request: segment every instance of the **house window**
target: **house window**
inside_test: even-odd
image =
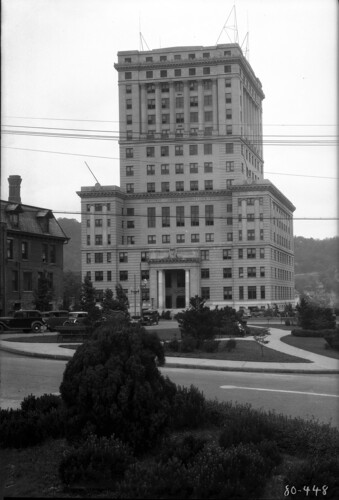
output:
[[[175,164],[175,173],[178,174],[184,174],[184,165],[181,163],[177,164]]]
[[[232,259],[232,253],[231,249],[223,249],[223,260],[228,260]]]
[[[148,70],[147,72],[146,70],[146,78],[149,79],[153,78],[153,71]]]
[[[183,82],[177,81],[179,82],[175,82],[174,85],[175,91],[180,92],[184,91],[183,90]]]
[[[201,260],[209,260],[209,250],[201,250],[200,254],[201,256]]]
[[[196,144],[192,144],[194,145],[189,145],[189,155],[197,155],[198,153],[198,145]]]
[[[230,73],[231,71],[231,65],[227,65],[225,66],[224,67],[224,72],[226,73]]]
[[[238,257],[239,259],[243,259],[243,249],[238,249]]]
[[[198,123],[198,112],[190,112],[190,123]],[[196,130],[195,128],[194,130]]]
[[[112,271],[108,270],[110,271],[107,271],[107,281],[111,281],[112,279]]]
[[[232,94],[230,93],[226,93],[225,98],[226,103],[231,103],[232,101]]]
[[[209,279],[210,277],[210,269],[208,268],[202,268],[201,271],[201,278],[204,279]]]
[[[260,277],[265,277],[265,267],[260,267]]]
[[[101,253],[94,253],[94,259],[95,263],[103,263],[103,253],[99,252]]]
[[[191,242],[194,243],[198,243],[200,241],[199,234],[191,234]]]
[[[169,155],[169,147],[167,146],[161,146],[161,156],[164,157]]]
[[[256,277],[256,267],[248,267],[247,270],[247,277],[250,278]]]
[[[260,229],[260,240],[263,241],[264,239],[264,229]]]
[[[91,253],[86,253],[86,263],[89,264],[91,263]]]
[[[148,235],[148,244],[156,244],[156,236],[154,235]]]
[[[91,244],[91,240],[90,235],[87,235],[87,245],[90,245]]]
[[[205,173],[209,173],[213,172],[213,162],[204,162],[204,171]]]
[[[127,263],[128,261],[128,253],[126,252],[119,252],[119,261],[120,263],[125,262]]]
[[[184,181],[176,181],[176,189],[177,193],[179,191],[184,191]]]
[[[111,252],[107,252],[106,257],[107,255],[107,263],[111,263],[112,259],[112,255]]]
[[[161,92],[164,93],[169,92],[169,84],[166,82],[165,82],[161,84]],[[163,77],[167,77],[167,70],[163,70],[160,72],[160,76]]]
[[[223,268],[223,278],[227,279],[232,278],[232,268]]]
[[[249,301],[251,299],[256,299],[257,297],[256,290],[256,286],[248,286],[248,297]]]
[[[255,240],[255,230],[247,230],[247,239],[248,241],[252,241]]]
[[[147,165],[147,175],[155,175],[155,165]]]
[[[260,289],[260,297],[261,299],[265,299],[265,286],[261,286]]]
[[[233,172],[234,170],[234,161],[226,161],[226,172]]]
[[[232,135],[232,125],[226,125],[226,134],[228,135]]]
[[[260,248],[260,258],[262,258],[260,259],[265,258],[265,250],[264,248]]]
[[[198,96],[190,96],[190,106],[193,107],[198,107]]]
[[[177,234],[176,237],[176,242],[179,243],[185,243],[185,235],[183,234]]]
[[[127,99],[126,102],[126,109],[132,109],[132,99]]]
[[[23,291],[32,291],[33,289],[33,283],[32,276],[32,272],[23,272]]]
[[[155,183],[153,182],[149,183],[147,183],[147,192],[150,193],[154,193],[155,191]]]
[[[208,94],[209,95],[204,95],[204,105],[207,106],[211,106],[212,104],[212,95]]]
[[[189,165],[190,169],[190,173],[198,173],[198,163],[190,163]]]
[[[162,124],[169,124],[170,122],[170,115],[168,114],[162,114],[161,116],[162,120]]]
[[[169,192],[170,190],[170,183],[168,182],[161,182],[161,192]]]
[[[175,148],[175,156],[183,156],[183,145],[176,145]]]
[[[141,262],[147,262],[147,261],[149,257],[149,252],[141,252]]]
[[[226,154],[233,154],[234,152],[234,144],[232,143],[226,143]]]
[[[27,260],[28,258],[28,242],[23,241],[21,244],[21,255],[22,259]],[[50,262],[56,262],[54,261],[56,260],[52,261]],[[54,247],[55,249],[55,246]]]
[[[244,274],[243,269],[243,267],[239,267],[239,271],[238,269],[239,274],[239,278],[243,278]]]
[[[128,279],[128,271],[126,270],[121,270],[119,273],[119,281],[127,281]]]
[[[176,113],[176,122],[177,124],[181,124],[184,123],[184,113]]]
[[[167,70],[160,70],[160,77],[162,78],[166,78],[167,76]]]
[[[253,213],[248,213],[247,216],[247,221],[250,222],[254,222],[255,218],[255,214]]]
[[[227,204],[227,213],[232,213],[232,204]]]
[[[256,249],[254,248],[247,248],[247,259],[252,259],[256,258]]]
[[[131,85],[127,85],[126,84],[125,89],[126,94],[131,94],[132,92],[132,87]]]
[[[103,239],[102,235],[95,235],[95,245],[102,245],[103,243]]]
[[[214,242],[214,233],[206,233],[205,237],[205,241],[208,242]]]
[[[184,206],[177,206],[176,209],[176,226],[178,227],[182,227],[185,225],[184,212]]]
[[[213,180],[206,180],[205,179],[204,184],[205,191],[213,190]]]
[[[132,77],[132,72],[125,72],[125,80],[131,79]]]
[[[154,153],[155,149],[154,147],[146,147],[146,156],[149,157],[154,157]]]
[[[196,68],[189,68],[189,75],[191,76],[195,76],[196,74]]]
[[[190,191],[198,191],[198,181],[196,180],[192,181],[190,181]]]
[[[244,288],[245,287],[241,286],[239,288],[239,300],[243,300],[244,298]]]
[[[95,271],[95,281],[103,281],[103,271]]]
[[[170,227],[170,207],[162,207],[162,227]]]
[[[226,119],[232,119],[232,109],[226,109]]]
[[[102,227],[102,219],[95,219],[95,227]]]
[[[232,300],[232,287],[225,287],[224,286],[223,291],[224,300]]]
[[[175,69],[174,72],[174,76],[176,77],[181,76],[181,69]]]
[[[129,229],[133,229],[135,227],[135,223],[134,220],[128,220],[127,223],[127,228]]]
[[[204,120],[207,122],[209,122],[213,121],[213,112],[210,110],[204,112]]]
[[[227,235],[227,241],[231,242],[232,240],[233,242],[233,234],[232,232],[228,232]]]
[[[198,85],[197,81],[193,80],[189,81],[189,89],[192,91],[198,90]]]
[[[170,242],[170,235],[166,234],[167,235],[162,235],[162,243],[165,244],[169,244]]]
[[[126,166],[126,176],[134,176],[134,167],[132,166]]]
[[[213,226],[214,224],[214,206],[212,205],[206,205],[205,208],[205,225],[208,226]]]
[[[161,164],[161,174],[164,175],[168,175],[169,173],[169,164]]]
[[[191,206],[191,226],[199,226],[199,206]]]
[[[47,263],[48,261],[48,245],[46,244],[42,244],[42,262]]]
[[[232,217],[227,217],[227,220],[226,218],[227,225],[233,225],[233,221]]]
[[[205,143],[204,146],[204,154],[207,155],[212,154],[212,144],[208,143]]]
[[[206,300],[209,300],[210,298],[210,288],[208,287],[201,287],[201,297]]]
[[[127,183],[126,186],[126,192],[129,193],[134,193],[134,183]]]
[[[155,207],[151,207],[147,208],[147,220],[148,228],[152,228],[156,227],[156,211]]]

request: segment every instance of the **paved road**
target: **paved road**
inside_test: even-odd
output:
[[[253,407],[268,410],[274,410],[278,413],[306,418],[314,417],[325,424],[330,422],[339,428],[339,406],[338,375],[273,374],[238,372],[222,372],[209,370],[170,368],[163,368],[162,372],[177,384],[188,386],[193,384],[200,388],[208,398],[243,403],[250,403]],[[0,408],[18,408],[23,398],[31,393],[37,396],[47,393],[58,393],[66,361],[39,359],[21,356],[0,351],[1,374],[0,397]]]

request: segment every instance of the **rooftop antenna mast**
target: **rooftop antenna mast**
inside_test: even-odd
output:
[[[248,12],[247,14],[247,32],[245,37],[242,43],[241,48],[242,49],[244,53],[245,57],[248,61],[249,63],[249,29]],[[244,44],[245,45],[244,50],[243,48]]]
[[[91,173],[99,186],[101,186],[98,180],[90,168],[86,161],[84,161],[84,162]]]
[[[140,16],[139,18],[139,35],[140,51],[144,51],[144,43],[146,46],[148,51],[150,51],[150,50],[145,39],[144,38],[141,32],[141,27]]]
[[[236,11],[235,5],[233,5],[232,9],[225,23],[217,40],[216,45],[217,45],[222,34],[224,30],[226,34],[231,43],[239,43],[237,22]],[[231,32],[232,37],[231,39],[230,35],[230,31]]]

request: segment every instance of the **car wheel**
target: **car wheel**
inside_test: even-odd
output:
[[[63,326],[67,326],[71,324],[69,321],[65,321],[63,324]]]
[[[42,324],[38,322],[34,322],[31,327],[32,332],[37,333],[41,331]]]

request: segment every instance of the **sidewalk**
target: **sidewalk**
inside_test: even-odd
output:
[[[288,334],[285,330],[281,330],[277,328],[270,328],[271,335],[267,338],[268,342],[267,347],[288,354],[306,359],[310,361],[305,363],[287,363],[253,362],[203,359],[199,358],[179,358],[166,356],[166,367],[171,368],[182,368],[211,370],[232,371],[259,372],[275,373],[332,374],[339,373],[339,360],[315,354],[283,343],[280,339]],[[11,342],[5,339],[27,336],[44,336],[44,334],[0,334],[0,350],[22,355],[48,359],[70,360],[76,351],[59,346],[62,344],[45,343],[47,344],[39,343]],[[246,337],[246,340],[250,340],[254,337]],[[242,341],[240,337],[237,341]],[[155,326],[151,329],[156,330]]]

